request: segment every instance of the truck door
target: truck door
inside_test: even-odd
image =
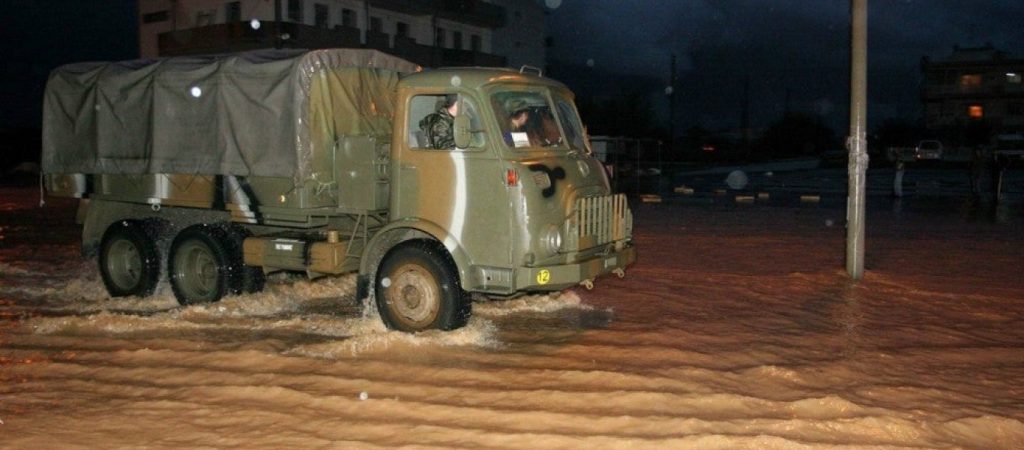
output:
[[[458,248],[464,251],[470,265],[460,269],[469,270],[485,267],[511,267],[511,234],[509,228],[509,197],[501,162],[493,149],[487,147],[477,101],[469,95],[452,92],[423,92],[401,97],[407,99],[401,111],[404,137],[395,140],[401,142],[398,147],[394,188],[392,192],[393,220],[415,220],[444,232],[443,243],[453,255]],[[443,112],[453,101],[457,102],[454,115],[469,115],[472,131],[471,144],[466,148],[455,148],[452,137],[436,131],[450,125],[450,116]]]

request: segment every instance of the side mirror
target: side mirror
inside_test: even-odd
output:
[[[456,147],[461,149],[468,148],[471,143],[471,139],[470,120],[468,116],[464,115],[461,115],[454,117],[453,128],[454,139]]]

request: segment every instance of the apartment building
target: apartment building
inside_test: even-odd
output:
[[[945,130],[967,126],[973,121],[984,121],[991,127],[993,132],[1020,132],[1024,130],[1024,59],[1014,58],[1007,53],[996,49],[991,45],[970,48],[954,47],[953,52],[945,58],[933,60],[922,58],[923,85],[921,93],[926,127],[932,130]]]
[[[520,66],[525,64],[540,67],[545,65],[544,7],[536,0],[167,0],[139,0],[140,55],[144,58],[179,55],[219,53],[268,48],[366,47],[376,49],[399,56],[424,66]]]

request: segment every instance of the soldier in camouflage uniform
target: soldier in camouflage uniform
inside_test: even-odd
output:
[[[443,104],[438,108],[436,112],[425,117],[419,124],[420,127],[427,137],[430,147],[437,149],[451,149],[455,148],[453,128],[454,116],[458,114],[458,109],[457,96],[453,94],[445,96]]]

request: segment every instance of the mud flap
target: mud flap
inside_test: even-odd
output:
[[[357,276],[356,289],[356,300],[361,301],[369,297],[370,280],[368,276],[361,274]]]

